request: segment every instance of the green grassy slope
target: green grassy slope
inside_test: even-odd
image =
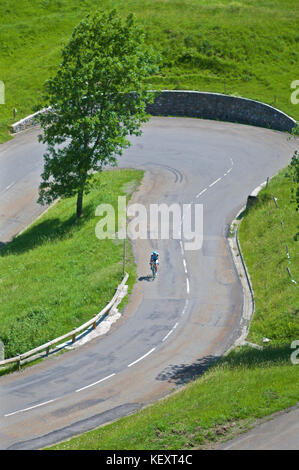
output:
[[[115,7],[124,15],[133,11],[145,28],[148,43],[161,52],[163,63],[159,74],[149,80],[156,89],[193,89],[227,93],[260,100],[278,107],[299,120],[299,105],[292,105],[290,99],[291,92],[290,83],[298,78],[299,38],[299,10],[297,0],[241,0],[237,1],[223,0],[130,0],[123,2],[116,0],[21,0],[16,4],[9,0],[2,0],[0,4],[0,80],[4,81],[6,88],[6,105],[0,105],[0,142],[8,138],[7,126],[13,122],[13,107],[18,109],[17,119],[31,113],[34,106],[40,101],[42,84],[55,70],[59,63],[61,46],[68,40],[73,28],[87,13],[99,8],[106,9]]]
[[[84,218],[77,220],[75,214],[76,205],[75,198],[66,199],[59,202],[22,234],[0,251],[0,338],[4,342],[6,358],[25,352],[61,335],[82,324],[100,311],[111,299],[122,278],[123,268],[123,241],[99,240],[95,234],[95,227],[99,220],[95,215],[95,208],[102,203],[110,203],[117,210],[117,200],[118,196],[127,194],[128,183],[132,192],[138,185],[142,177],[142,172],[133,170],[116,170],[104,172],[96,177],[97,184],[84,200]],[[129,245],[126,269],[130,276],[129,280],[131,288],[136,278],[135,262]]]
[[[256,309],[248,340],[261,344],[263,337],[269,338],[275,345],[289,343],[299,338],[299,216],[294,203],[290,204],[290,182],[285,176],[286,170],[282,170],[270,183],[268,187],[263,189],[259,197],[260,201],[256,206],[252,207],[242,222],[240,228],[240,240],[252,282],[256,301]],[[288,266],[293,278],[298,284],[293,283],[287,271]],[[273,197],[277,198],[278,209],[276,208]],[[288,249],[290,258],[287,257],[286,245]],[[283,221],[283,230],[280,221]]]

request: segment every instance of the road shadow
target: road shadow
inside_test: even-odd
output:
[[[143,276],[138,278],[138,281],[149,281],[147,282],[153,281],[153,279],[152,275],[147,275],[149,276]]]
[[[264,368],[270,365],[280,367],[286,364],[290,364],[290,356],[294,350],[290,348],[290,344],[265,346],[263,350],[258,350],[249,346],[245,346],[236,349],[226,356],[207,356],[199,359],[193,363],[189,364],[180,364],[170,365],[155,377],[160,381],[165,381],[180,386],[199,378],[211,368],[221,363],[221,366],[231,369],[239,369]]]
[[[155,379],[162,381],[167,381],[174,384],[179,386],[184,385],[193,380],[201,376],[213,365],[222,358],[218,356],[207,356],[202,358],[191,364],[170,365],[159,374]]]
[[[86,204],[82,218],[77,219],[74,208],[74,213],[68,218],[62,221],[60,218],[47,215],[45,219],[42,219],[29,228],[23,233],[17,236],[11,241],[7,243],[0,242],[0,257],[3,257],[9,254],[21,254],[25,252],[47,243],[65,239],[72,237],[74,233],[87,223],[94,214],[95,208],[94,204]]]

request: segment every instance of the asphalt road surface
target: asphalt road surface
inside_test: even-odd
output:
[[[249,126],[185,118],[159,118],[155,117],[143,127],[143,136],[132,138],[132,145],[119,160],[119,166],[139,168],[146,171],[143,183],[131,202],[140,202],[147,206],[151,203],[203,204],[203,245],[200,250],[188,251],[180,240],[136,240],[133,245],[138,267],[138,281],[122,318],[106,335],[62,356],[53,357],[20,372],[0,378],[0,448],[5,449],[37,449],[65,439],[130,413],[164,396],[203,372],[208,363],[226,351],[239,335],[243,301],[241,284],[236,274],[226,237],[228,227],[235,214],[244,204],[249,193],[269,176],[273,175],[290,161],[294,144],[284,133]],[[43,209],[35,203],[42,169],[43,146],[37,142],[38,129],[34,129],[18,135],[0,148],[0,241],[5,242],[29,224]],[[161,259],[159,274],[154,282],[148,282],[149,270],[148,259],[153,247],[159,251]]]
[[[262,423],[258,425],[253,429],[220,446],[219,449],[224,450],[299,450],[299,407],[293,407],[293,409],[288,412],[280,412],[274,417],[264,419]]]

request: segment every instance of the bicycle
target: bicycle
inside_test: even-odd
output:
[[[157,274],[156,267],[156,262],[154,261],[153,260],[150,264],[152,272],[152,276],[154,280]]]

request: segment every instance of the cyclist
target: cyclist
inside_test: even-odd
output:
[[[151,266],[153,262],[154,263],[155,271],[157,275],[157,266],[159,263],[159,253],[157,251],[153,251],[150,258],[150,264]]]

